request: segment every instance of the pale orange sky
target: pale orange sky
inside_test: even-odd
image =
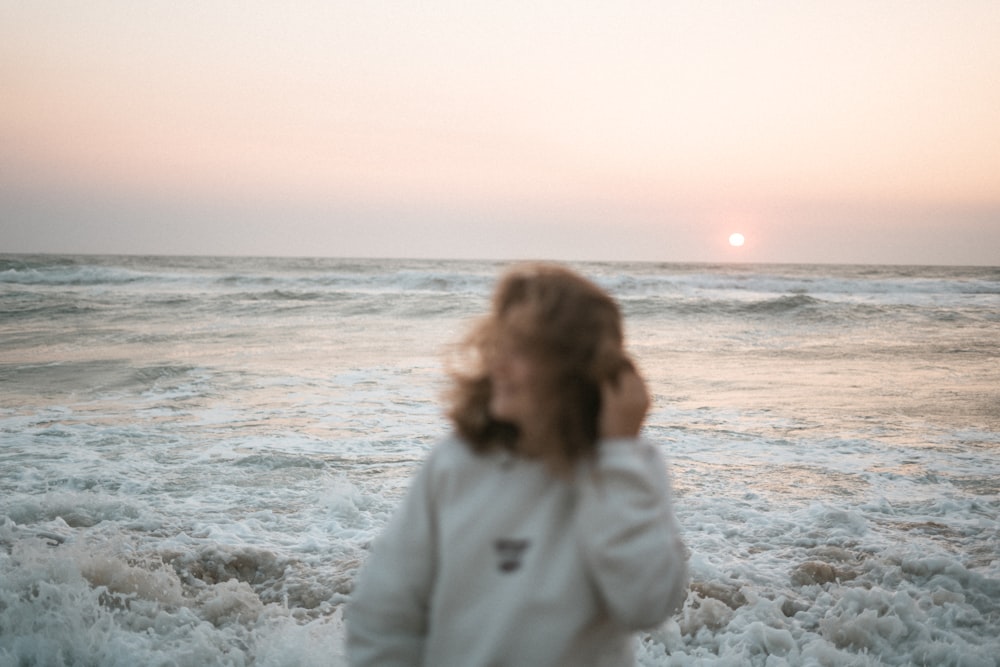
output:
[[[0,1],[0,252],[73,252],[403,256],[722,261],[960,263],[1000,265],[1000,5],[991,1],[931,2],[333,2],[97,1],[84,3]],[[726,243],[734,230],[748,237],[742,249]]]

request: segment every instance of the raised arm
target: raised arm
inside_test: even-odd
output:
[[[603,439],[595,466],[581,471],[578,481],[577,533],[593,578],[611,614],[624,626],[633,629],[651,627],[663,621],[682,604],[687,592],[686,554],[672,506],[671,491],[664,460],[654,445],[636,438],[649,405],[645,384],[636,373],[629,371],[603,388],[600,428]]]

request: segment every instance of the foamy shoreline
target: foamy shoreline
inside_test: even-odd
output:
[[[0,621],[0,665],[342,665],[343,613],[354,573],[425,455],[447,429],[439,403],[446,346],[483,307],[499,263],[179,258],[0,258]],[[995,332],[1000,318],[1000,271],[985,269],[870,267],[721,267],[607,263],[581,266],[620,298],[627,317],[627,330],[655,397],[646,435],[660,444],[669,462],[694,579],[687,606],[676,618],[638,639],[639,665],[996,665],[1000,647],[1000,424]]]

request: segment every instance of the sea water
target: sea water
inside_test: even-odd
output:
[[[487,305],[501,262],[232,258],[0,256],[0,665],[343,665],[343,611],[359,566],[428,450],[449,430],[440,402],[448,350]],[[631,350],[647,378],[655,401],[645,430],[668,457],[693,576],[687,603],[675,617],[636,639],[640,665],[998,665],[1000,656],[1000,268],[589,263],[573,265],[610,290],[623,306]]]

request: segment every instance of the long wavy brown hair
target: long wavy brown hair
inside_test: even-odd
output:
[[[493,390],[489,372],[490,356],[496,348],[501,329],[510,337],[511,326],[505,326],[512,309],[516,307],[519,316],[527,315],[517,328],[517,347],[531,356],[539,369],[542,386],[537,387],[541,411],[545,416],[544,432],[547,447],[541,456],[557,471],[566,471],[574,462],[593,457],[597,449],[602,384],[614,378],[632,363],[624,352],[621,314],[616,302],[595,283],[562,266],[547,264],[533,264],[515,267],[501,278],[495,291],[490,312],[475,326],[459,347],[461,362],[452,365],[449,416],[459,434],[474,451],[485,452],[500,448],[517,451],[519,428],[514,424],[493,418],[489,410]]]

